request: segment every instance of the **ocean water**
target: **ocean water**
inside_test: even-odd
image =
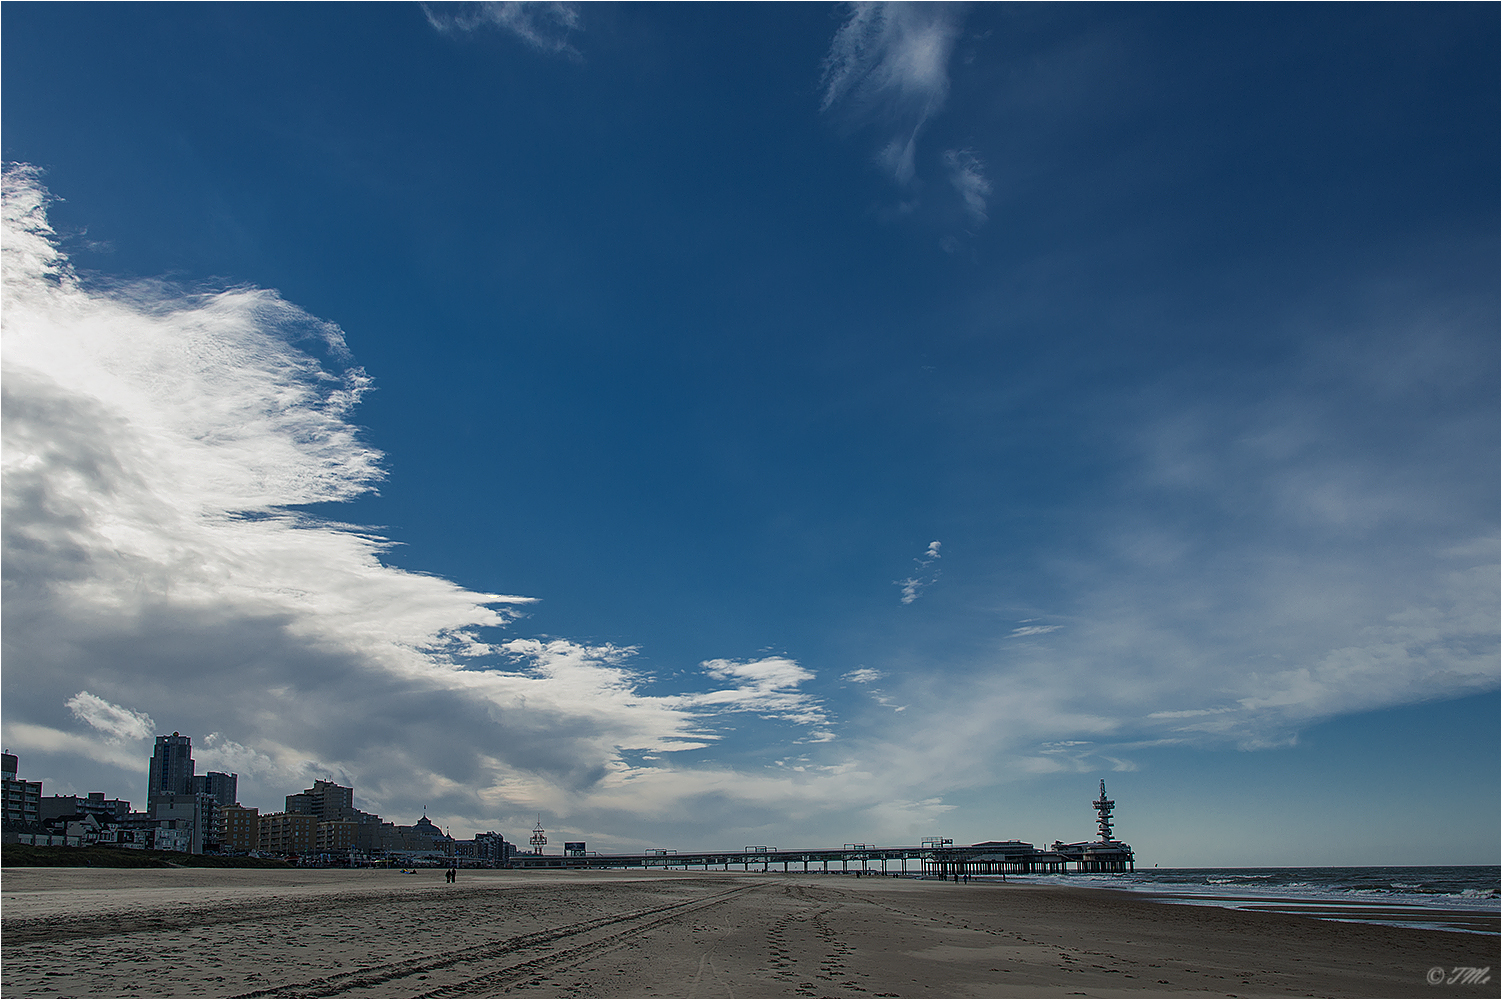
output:
[[[1144,869],[1120,874],[1010,875],[1007,881],[1067,885],[1085,885],[1150,893],[1168,902],[1294,913],[1327,919],[1496,934],[1502,912],[1502,870],[1497,866],[1420,866],[1390,867]]]

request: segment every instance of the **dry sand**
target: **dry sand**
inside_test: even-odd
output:
[[[873,877],[683,872],[464,872],[452,887],[436,869],[413,875],[371,870],[278,871],[217,869],[121,870],[4,869],[0,915],[0,989],[6,997],[362,996],[367,997],[695,997],[1355,996],[1366,997],[1499,996],[1496,936],[1330,922],[1283,914],[1176,905],[1111,890],[926,881]],[[1428,969],[1492,966],[1491,983],[1468,987],[1427,984]]]

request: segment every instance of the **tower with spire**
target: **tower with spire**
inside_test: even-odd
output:
[[[1052,846],[1052,852],[1057,855],[1067,864],[1072,864],[1081,872],[1124,872],[1135,870],[1134,852],[1130,846],[1115,839],[1112,815],[1115,804],[1114,800],[1108,798],[1104,778],[1099,781],[1099,797],[1091,803],[1097,814],[1098,840],[1068,844],[1056,841]]]
[[[1098,820],[1099,842],[1104,844],[1113,842],[1111,813],[1114,807],[1114,801],[1107,799],[1104,778],[1100,782],[1100,794],[1098,799],[1092,803],[1098,814]]]

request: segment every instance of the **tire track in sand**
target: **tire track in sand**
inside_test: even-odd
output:
[[[419,999],[477,995],[478,991],[496,988],[534,977],[545,969],[571,965],[621,947],[631,938],[643,931],[671,922],[691,913],[717,906],[739,896],[766,887],[751,884],[705,899],[642,911],[621,918],[613,923],[644,918],[625,927],[618,928],[608,935],[576,946],[490,972],[485,975],[418,994]]]
[[[237,995],[233,1000],[250,1000],[267,996],[330,997],[356,990],[378,987],[405,978],[421,976],[458,965],[501,959],[608,927],[617,928],[613,933],[577,946],[508,965],[462,983],[446,985],[419,995],[425,997],[472,995],[474,991],[509,980],[531,977],[543,968],[618,946],[625,937],[707,907],[715,906],[762,886],[750,885],[735,888],[707,898],[662,905],[611,916],[576,922],[525,934],[515,935],[454,951],[359,968],[299,983],[284,983]]]

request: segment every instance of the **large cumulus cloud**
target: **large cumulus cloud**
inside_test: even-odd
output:
[[[350,415],[371,380],[352,360],[340,331],[260,288],[195,292],[156,283],[115,284],[76,275],[48,227],[46,192],[29,168],[11,167],[4,180],[4,547],[5,739],[31,766],[128,797],[145,768],[153,726],[193,733],[199,766],[238,770],[243,800],[269,808],[316,775],[353,782],[365,804],[409,822],[419,809],[481,828],[534,808],[578,808],[643,771],[666,767],[661,756],[714,743],[719,719],[754,711],[820,740],[831,737],[819,703],[799,687],[813,675],[786,658],[706,664],[700,694],[645,695],[633,650],[518,637],[503,630],[529,599],[467,590],[439,577],[394,569],[381,560],[390,542],[369,530],[309,515],[300,506],[352,498],[375,488],[384,474],[379,451],[363,441]],[[660,805],[694,792],[691,783],[659,786]]]

